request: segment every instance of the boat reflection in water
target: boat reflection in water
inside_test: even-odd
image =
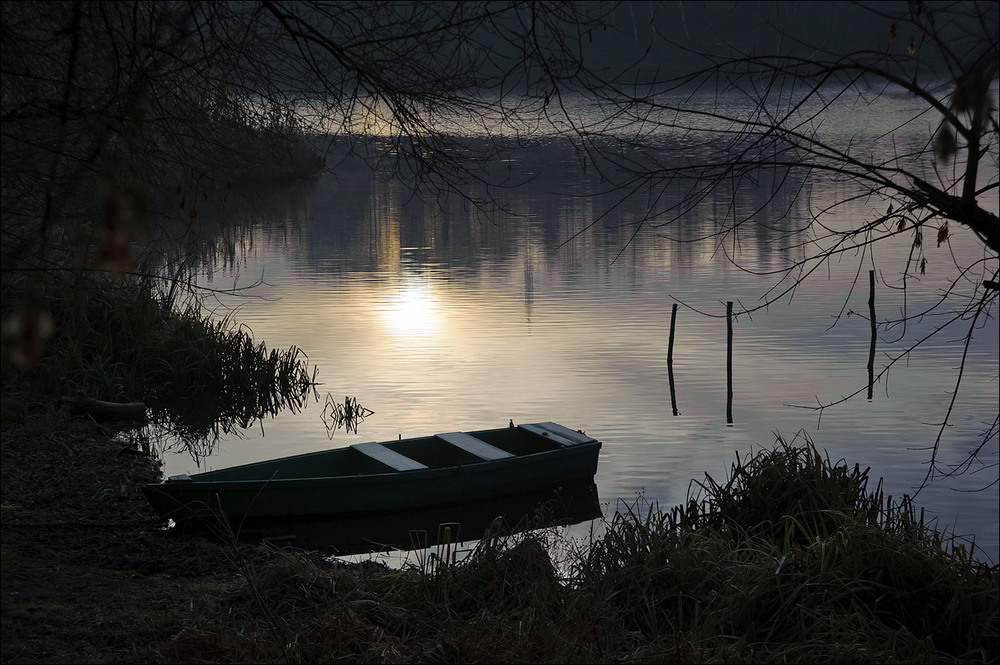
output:
[[[328,519],[320,516],[274,520],[255,520],[231,527],[239,542],[254,543],[266,541],[277,545],[316,550],[337,556],[395,550],[408,550],[478,540],[500,517],[502,533],[513,533],[556,526],[568,526],[599,518],[601,514],[596,485],[592,479],[561,484],[538,492],[433,509],[400,511],[385,514],[348,516],[338,515]]]

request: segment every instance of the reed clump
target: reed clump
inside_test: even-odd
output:
[[[965,544],[927,525],[908,496],[895,501],[883,494],[881,481],[870,492],[867,470],[829,462],[808,440],[796,447],[780,439],[774,448],[736,461],[725,484],[710,479],[694,484],[687,503],[665,512],[639,501],[616,514],[604,535],[579,563],[580,591],[608,604],[625,629],[645,637],[644,657],[657,658],[674,653],[676,643],[707,647],[725,660],[804,660],[832,662],[914,662],[968,658],[983,663],[998,658],[998,570],[973,558],[974,544]],[[675,635],[675,643],[662,643],[663,634]]]
[[[43,295],[32,295],[31,307],[44,310],[53,323],[51,335],[44,342],[44,349],[30,365],[11,362],[11,347],[5,337],[3,383],[28,399],[48,400],[81,394],[109,402],[144,402],[154,416],[160,415],[183,422],[196,414],[192,428],[204,427],[204,423],[233,422],[245,427],[265,414],[272,414],[285,407],[301,407],[316,379],[300,349],[268,350],[263,343],[255,342],[250,332],[228,318],[214,319],[204,313],[193,293],[184,288],[162,288],[171,284],[153,276],[100,273],[86,274],[72,273],[66,282],[48,284]],[[4,302],[5,315],[24,307],[15,291]]]
[[[192,627],[172,641],[164,656],[181,661],[349,662],[996,662],[998,656],[998,569],[972,557],[974,549],[926,524],[909,499],[893,500],[867,488],[869,472],[824,458],[809,441],[795,447],[780,440],[774,448],[736,461],[726,483],[694,482],[687,503],[666,511],[640,500],[621,508],[587,544],[571,541],[556,530],[531,531],[507,530],[500,521],[462,558],[446,545],[419,556],[399,569],[366,576],[318,555],[275,549],[260,561],[239,563],[246,581],[229,614]]]

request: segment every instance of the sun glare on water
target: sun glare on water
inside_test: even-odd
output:
[[[383,317],[391,334],[410,336],[427,336],[439,332],[442,326],[442,316],[439,305],[428,283],[409,283],[401,286],[386,302]]]

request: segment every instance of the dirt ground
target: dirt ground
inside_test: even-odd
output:
[[[141,493],[142,484],[160,479],[158,463],[96,423],[70,425],[58,433],[30,423],[0,427],[0,503],[2,507],[2,662],[7,663],[58,662],[170,662],[169,641],[193,619],[215,611],[223,591],[239,581],[231,559],[236,549],[207,539],[169,534],[156,519]]]

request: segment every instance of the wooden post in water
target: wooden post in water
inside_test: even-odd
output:
[[[674,379],[672,367],[676,317],[678,306],[675,302],[672,306],[667,361],[669,385],[673,415],[678,417],[679,413],[677,406]]]
[[[869,357],[867,368],[868,370],[868,384],[867,399],[872,401],[873,397],[874,367],[874,363],[876,342],[876,332],[877,330],[875,314],[875,270],[869,270],[869,280],[870,290],[868,303],[869,307],[871,334]]]
[[[732,311],[733,305],[732,301],[727,301],[727,424],[733,424],[732,405],[733,394],[732,373],[732,342],[733,338],[732,319]]]

